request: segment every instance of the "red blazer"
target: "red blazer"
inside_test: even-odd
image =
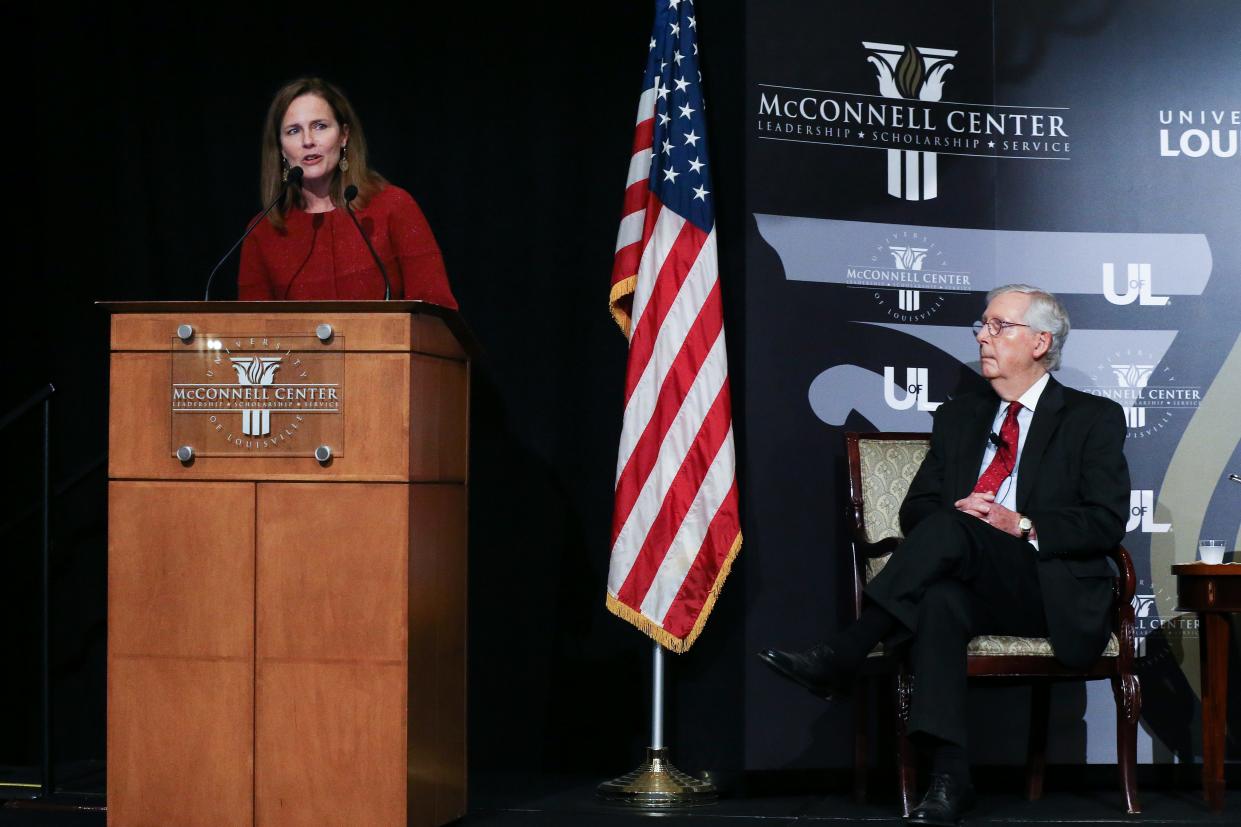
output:
[[[310,214],[295,208],[286,217],[286,230],[280,231],[265,219],[243,243],[238,280],[239,300],[273,300],[382,299],[385,284],[373,258],[343,207],[326,213]],[[448,283],[441,253],[423,213],[408,192],[389,183],[363,208],[355,210],[359,223],[385,265],[392,284],[392,298],[419,299],[452,309],[458,308]]]

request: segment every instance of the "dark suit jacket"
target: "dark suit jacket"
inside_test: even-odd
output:
[[[1038,571],[1050,637],[1058,659],[1068,666],[1084,667],[1096,660],[1108,642],[1113,570],[1104,556],[1124,538],[1131,484],[1123,449],[1127,427],[1122,408],[1114,402],[1066,387],[1051,377],[1038,403],[1021,456],[1017,474],[1016,510],[1033,520],[1039,544]],[[911,485],[899,515],[906,535],[929,514],[940,509],[953,509],[953,503],[969,494],[976,483],[986,444],[1000,401],[994,393],[964,395],[943,403],[935,413],[930,450]]]

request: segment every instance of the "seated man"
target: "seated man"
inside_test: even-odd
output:
[[[1113,572],[1105,556],[1124,536],[1130,485],[1124,450],[1126,419],[1117,403],[1062,386],[1053,379],[1070,326],[1066,310],[1054,295],[1026,285],[1010,285],[991,290],[982,320],[974,325],[983,376],[994,392],[963,395],[944,403],[935,414],[929,453],[912,482],[899,514],[905,540],[865,589],[866,604],[859,620],[827,641],[804,652],[763,651],[759,656],[774,670],[825,697],[840,692],[879,641],[891,647],[907,643],[914,679],[910,724],[911,739],[932,758],[929,792],[907,820],[914,824],[954,825],[974,800],[966,753],[966,677],[968,641],[981,633],[1050,638],[1057,659],[1071,667],[1086,667],[1100,656],[1108,642]]]

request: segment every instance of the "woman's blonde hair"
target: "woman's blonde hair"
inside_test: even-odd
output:
[[[323,99],[332,110],[342,132],[348,130],[348,172],[343,171],[338,167],[333,173],[330,189],[331,200],[338,207],[344,206],[344,191],[351,184],[358,188],[358,195],[354,203],[360,209],[386,184],[385,179],[369,167],[366,139],[362,126],[351,104],[339,88],[317,77],[296,79],[282,87],[273,98],[265,118],[261,147],[260,191],[263,203],[269,203],[280,194],[284,169],[282,153],[281,136],[284,116],[293,100],[304,95],[313,94]],[[286,214],[294,207],[305,208],[305,200],[299,187],[289,186],[277,207],[268,216],[275,228],[284,231]]]

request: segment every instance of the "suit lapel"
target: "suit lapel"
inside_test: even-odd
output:
[[[1024,510],[1032,488],[1037,478],[1043,455],[1050,440],[1061,420],[1061,414],[1064,404],[1063,387],[1054,378],[1050,378],[1039,400],[1022,453],[1018,470],[1016,509],[1019,513]]]
[[[999,398],[992,393],[981,396],[962,432],[962,443],[959,449],[961,460],[957,465],[958,474],[953,487],[953,501],[964,498],[970,494],[977,482],[989,434],[999,405]]]

